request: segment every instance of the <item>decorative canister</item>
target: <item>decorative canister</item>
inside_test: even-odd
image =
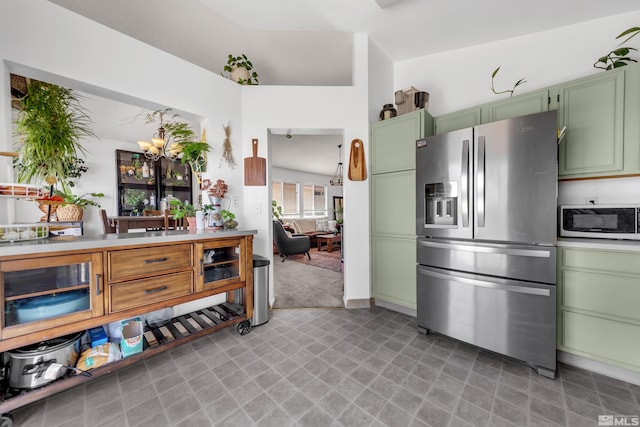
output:
[[[384,120],[396,117],[398,111],[394,108],[393,104],[385,104],[382,109],[380,113],[380,120]]]

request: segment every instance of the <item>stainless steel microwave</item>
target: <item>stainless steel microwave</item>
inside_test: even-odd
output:
[[[640,228],[639,219],[640,205],[569,205],[560,207],[560,237],[577,237],[640,240]]]

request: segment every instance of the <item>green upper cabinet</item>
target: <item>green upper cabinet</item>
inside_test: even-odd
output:
[[[434,119],[435,127],[435,134],[441,134],[452,131],[472,127],[482,123],[481,107],[475,107],[439,116]]]
[[[599,73],[551,87],[506,98],[479,106],[439,116],[434,119],[436,133],[441,133],[514,117],[551,110],[558,110],[558,128],[566,127],[566,133],[559,145],[559,179],[573,179],[596,178],[640,174],[640,85],[640,65],[634,64],[623,68]]]
[[[542,90],[535,91],[493,102],[482,107],[483,115],[483,123],[491,122],[508,119],[525,115],[548,111],[549,101],[549,92],[546,88]]]
[[[433,125],[433,117],[423,109],[414,112],[401,115],[394,118],[373,123],[371,127],[371,136],[372,174],[396,171],[415,169],[415,141],[423,137],[432,135]]]
[[[624,121],[625,99],[625,70],[609,71],[561,85],[554,91],[557,95],[551,97],[552,102],[551,107],[557,107],[559,128],[566,127],[566,135],[559,145],[559,166],[558,173],[561,178],[622,174],[624,169]]]

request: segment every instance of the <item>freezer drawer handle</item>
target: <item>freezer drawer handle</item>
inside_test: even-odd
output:
[[[526,294],[544,296],[550,296],[550,290],[541,288],[530,287],[497,283],[474,279],[456,276],[454,275],[439,273],[419,267],[419,272],[426,275],[447,280],[451,280],[476,286],[511,292],[516,292]]]
[[[499,254],[530,257],[547,258],[551,258],[551,252],[543,249],[535,250],[537,249],[520,249],[496,247],[478,246],[456,244],[452,244],[424,241],[422,240],[418,243],[423,246],[427,247],[451,250],[455,250],[475,252],[482,253]]]

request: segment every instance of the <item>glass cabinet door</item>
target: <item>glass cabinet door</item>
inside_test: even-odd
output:
[[[213,243],[204,245],[202,250],[201,273],[202,271],[204,289],[210,289],[241,282],[244,278],[243,264],[244,260],[243,252],[244,246],[240,241],[232,243],[222,243],[218,245]]]
[[[74,316],[80,320],[102,314],[102,276],[101,263],[99,254],[84,254],[4,262],[0,266],[4,293],[3,302],[3,339],[24,330],[38,330],[37,322],[43,325],[42,329],[56,325],[56,319],[64,318],[63,323],[69,323],[69,316]]]
[[[117,184],[119,196],[118,201],[118,215],[143,215],[144,209],[157,209],[158,204],[157,195],[157,181],[156,177],[157,167],[156,162],[146,158],[140,153],[121,150],[116,150]]]

